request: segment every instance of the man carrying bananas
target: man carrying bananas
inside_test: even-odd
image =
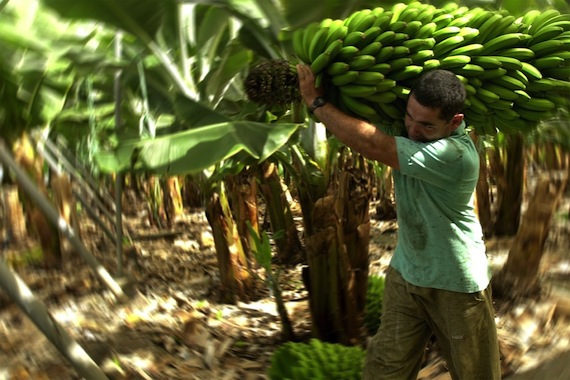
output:
[[[376,160],[392,167],[393,171],[399,230],[397,245],[386,276],[381,327],[368,344],[363,379],[416,379],[421,366],[425,348],[432,334],[436,336],[453,379],[468,380],[492,380],[501,378],[499,351],[490,286],[490,272],[480,225],[473,206],[473,196],[478,178],[479,156],[472,141],[465,131],[462,110],[466,95],[464,87],[453,73],[443,70],[429,71],[418,79],[408,98],[405,120],[406,136],[389,136],[374,125],[346,114],[327,101],[322,89],[315,87],[315,77],[309,66],[298,65],[300,92],[310,111],[342,142],[369,159]]]

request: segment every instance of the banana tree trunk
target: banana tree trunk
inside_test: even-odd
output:
[[[535,295],[540,290],[539,275],[540,263],[544,253],[544,247],[550,228],[551,223],[567,183],[568,179],[566,175],[553,178],[553,176],[543,175],[539,179],[533,196],[529,203],[520,227],[508,255],[508,259],[502,269],[495,278],[493,286],[497,295],[513,299]]]
[[[498,210],[494,225],[494,233],[498,236],[514,236],[517,232],[520,223],[523,195],[525,164],[524,153],[524,141],[521,134],[506,135],[506,151],[503,159],[504,169],[504,177],[498,181],[497,187],[498,199]]]
[[[39,240],[42,249],[43,259],[43,264],[48,268],[59,268],[61,265],[60,241],[58,231],[56,227],[50,224],[46,216],[26,194],[22,194],[22,201],[24,206],[24,210],[36,236]],[[40,192],[49,198],[47,190],[43,180],[43,160],[36,154],[32,144],[28,136],[25,134],[13,145],[14,157],[16,162],[29,176],[36,184]]]
[[[68,177],[64,175],[54,175],[51,180],[51,188],[53,192],[54,202],[61,216],[73,229],[75,234],[79,237],[81,237],[81,232],[78,215],[77,215],[75,199],[72,194],[71,183]],[[68,261],[73,255],[73,248],[71,243],[60,231],[59,235],[60,243],[60,249],[63,261]]]
[[[165,179],[162,184],[162,189],[164,196],[164,203],[165,217],[170,228],[173,225],[177,218],[183,214],[183,205],[182,198],[181,189],[178,177],[174,176],[170,176]]]
[[[308,267],[304,274],[305,284],[309,292],[313,335],[320,340],[348,345],[360,344],[363,336],[363,318],[366,296],[368,276],[368,260],[370,231],[369,208],[370,194],[369,190],[370,182],[368,173],[362,159],[358,158],[360,165],[345,168],[338,177],[337,190],[330,195],[318,200],[313,210],[314,234],[306,237]]]
[[[28,234],[28,231],[24,213],[18,192],[18,188],[15,186],[6,186],[2,193],[2,205],[4,212],[4,225],[6,230],[3,238],[8,240],[9,243],[19,244],[23,243]]]
[[[296,264],[305,261],[305,255],[292,214],[289,202],[287,201],[277,169],[275,164],[266,162],[261,167],[262,172],[260,190],[263,195],[266,205],[266,212],[268,213],[270,221],[277,252],[276,255],[279,262],[287,264]]]
[[[476,211],[485,236],[491,236],[493,232],[493,221],[491,207],[491,193],[489,183],[489,174],[487,162],[487,151],[479,137],[475,132],[470,135],[479,149],[480,169],[478,182],[476,188]]]
[[[245,256],[251,261],[253,256],[252,249],[254,246],[254,242],[247,226],[248,221],[255,232],[259,233],[257,194],[257,182],[250,171],[243,171],[237,175],[230,176],[225,180],[228,188],[228,194],[230,194],[233,214],[236,222],[236,227],[241,240]]]
[[[254,282],[254,277],[251,272],[250,263],[243,249],[243,246],[235,222],[234,222],[225,191],[222,184],[219,193],[213,193],[206,207],[206,216],[212,229],[220,274],[222,301],[232,303],[239,301],[248,301],[252,293]]]

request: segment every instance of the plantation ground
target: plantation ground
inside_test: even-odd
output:
[[[265,289],[260,289],[258,299],[254,302],[231,305],[220,303],[218,268],[209,227],[202,210],[189,210],[173,227],[174,234],[164,238],[136,240],[137,252],[127,253],[125,289],[132,296],[127,303],[117,304],[88,267],[79,258],[68,262],[64,271],[48,271],[31,267],[18,267],[17,272],[34,292],[49,308],[53,316],[85,349],[112,379],[167,379],[250,380],[265,379],[272,353],[281,343],[279,322],[274,303]],[[542,299],[521,301],[515,306],[496,300],[497,320],[504,362],[505,378],[517,380],[570,378],[570,284],[567,280],[570,269],[570,223],[561,214],[569,208],[568,193],[550,233],[543,265],[546,297]],[[72,367],[15,305],[0,290],[0,379],[50,379],[65,380],[78,378]],[[282,275],[282,285],[290,317],[299,340],[306,340],[311,336],[307,296],[302,284],[299,267],[285,269]],[[394,222],[375,220],[373,207],[370,252],[371,273],[381,274],[389,263],[398,228]],[[86,219],[81,227],[85,244],[111,272],[116,265],[114,245]],[[449,379],[435,347],[430,347],[420,379]],[[487,242],[489,255],[495,268],[500,268],[507,255],[511,239],[492,239]],[[145,212],[128,213],[128,222],[137,234],[147,236],[160,232],[149,227]],[[2,254],[11,262],[25,254],[27,247],[11,247]]]

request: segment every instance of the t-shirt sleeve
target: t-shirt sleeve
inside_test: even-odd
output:
[[[465,155],[469,154],[467,146],[458,139],[452,138],[442,139],[426,143],[413,141],[405,137],[397,136],[396,140],[399,164],[401,174],[417,178],[439,187],[443,187],[447,188],[450,183],[455,183],[458,178],[465,178],[465,170],[474,171],[475,168],[471,168],[465,164],[474,160],[465,160]]]

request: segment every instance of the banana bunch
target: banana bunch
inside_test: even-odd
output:
[[[450,2],[440,8],[417,1],[409,4],[399,3],[386,10],[382,7],[358,10],[345,19],[324,19],[292,32],[291,45],[294,53],[300,60],[308,64],[317,76],[318,85],[323,85],[331,101],[345,111],[373,122],[380,122],[384,125],[402,128],[407,98],[414,80],[423,72],[435,69],[446,69],[455,73],[464,85],[468,94],[465,111],[467,123],[475,128],[478,133],[494,135],[500,130],[506,133],[533,130],[540,121],[550,118],[561,108],[569,109],[570,77],[570,16],[552,9],[542,12],[534,10],[517,19],[504,10],[492,11],[478,7],[473,9]]]
[[[311,339],[308,343],[288,342],[280,346],[273,354],[271,358],[271,364],[268,370],[268,377],[272,380],[288,379],[297,380],[329,379],[342,380],[360,379],[365,356],[365,351],[359,347],[323,342],[317,339]]]

